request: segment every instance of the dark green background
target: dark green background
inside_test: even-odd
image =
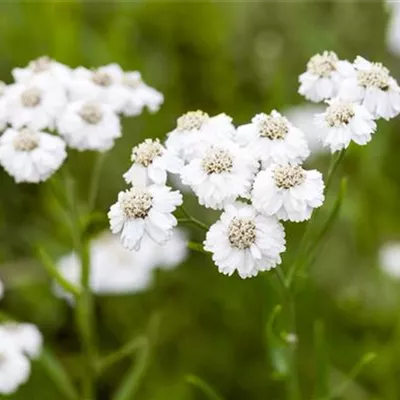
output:
[[[389,15],[383,3],[339,1],[307,2],[94,2],[32,2],[2,1],[0,5],[0,79],[11,82],[10,70],[42,55],[48,55],[71,66],[97,66],[117,61],[125,69],[138,69],[149,83],[165,94],[165,103],[157,115],[146,114],[124,121],[124,137],[118,141],[106,160],[97,207],[104,214],[124,185],[121,174],[128,168],[131,147],[147,137],[162,137],[174,127],[176,118],[186,111],[199,108],[211,114],[224,112],[232,116],[237,124],[246,123],[255,113],[286,108],[304,101],[297,93],[297,79],[312,54],[327,49],[335,50],[341,58],[353,59],[358,54],[387,65],[395,77],[400,78],[400,60],[390,55],[385,47],[385,33]],[[341,214],[296,301],[298,311],[300,380],[304,400],[314,399],[320,368],[313,335],[315,322],[324,324],[332,388],[337,387],[360,358],[370,350],[378,354],[376,360],[365,368],[341,398],[350,400],[377,399],[398,400],[400,396],[400,285],[379,273],[377,254],[380,245],[390,239],[400,239],[399,193],[400,189],[399,158],[400,134],[398,121],[379,122],[379,129],[372,142],[365,148],[352,146],[339,173],[348,176],[348,190]],[[151,320],[159,320],[149,366],[135,398],[141,400],[200,400],[206,397],[185,382],[186,374],[195,374],[203,378],[228,400],[285,399],[284,381],[269,359],[273,347],[265,334],[265,325],[274,305],[281,300],[274,290],[276,276],[267,273],[250,280],[222,276],[206,255],[192,254],[187,262],[172,272],[157,271],[153,288],[144,293],[125,297],[104,297],[96,299],[97,329],[102,352],[108,352],[136,334],[145,333]],[[79,348],[70,307],[52,296],[46,274],[32,257],[31,246],[38,241],[56,257],[69,250],[71,246],[62,217],[53,200],[48,185],[16,185],[5,172],[0,171],[1,202],[0,207],[0,274],[7,287],[7,294],[0,306],[20,319],[38,324],[46,339],[75,379],[81,374]],[[12,399],[52,400],[62,398],[36,363],[32,378]],[[79,178],[80,197],[84,201],[95,154],[71,152],[68,165]],[[108,399],[129,366],[128,361],[112,369],[99,383],[99,399]],[[287,261],[294,252],[304,225],[287,224],[288,248]],[[199,217],[211,223],[217,215],[199,209],[189,200],[189,208]],[[326,172],[330,157],[319,156],[309,164]],[[202,233],[195,229],[190,233],[193,240],[202,241]],[[328,198],[326,209],[330,206],[333,198]]]

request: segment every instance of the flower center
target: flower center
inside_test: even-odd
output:
[[[14,139],[13,141],[14,149],[18,151],[21,151],[28,152],[33,150],[39,146],[40,137],[37,133],[27,128],[22,128]]]
[[[131,160],[134,162],[141,164],[145,167],[148,167],[153,161],[157,157],[161,155],[163,151],[163,147],[158,140],[147,139],[137,146],[132,149],[132,153]]]
[[[336,64],[338,61],[338,56],[333,52],[329,51],[325,51],[321,54],[317,54],[312,57],[307,64],[307,70],[313,74],[322,77],[329,77],[336,69]]]
[[[152,196],[150,192],[145,188],[136,188],[134,187],[124,193],[121,202],[121,206],[123,211],[127,217],[132,218],[145,218],[148,214],[152,206]]]
[[[230,224],[228,230],[228,239],[232,246],[242,250],[250,247],[255,242],[256,238],[256,227],[253,221],[248,219],[241,219],[235,217]]]
[[[270,140],[284,139],[289,130],[288,120],[280,115],[273,116],[264,114],[261,114],[257,122],[260,136],[269,138]]]
[[[185,131],[200,130],[204,123],[208,121],[209,117],[207,113],[202,111],[198,110],[196,111],[190,111],[178,118],[177,123],[177,130],[182,132]]]
[[[329,106],[326,111],[325,119],[329,126],[334,127],[338,127],[343,125],[347,125],[354,116],[355,114],[353,104],[349,103],[338,103]]]
[[[35,107],[39,105],[41,101],[41,91],[37,88],[29,88],[22,92],[21,97],[21,101],[23,106],[26,107],[31,108]]]
[[[42,56],[35,60],[31,61],[29,65],[30,69],[35,73],[39,73],[50,69],[51,64],[51,60],[50,57],[46,56]]]
[[[362,70],[358,71],[357,77],[359,84],[365,87],[374,87],[378,88],[382,90],[387,90],[389,86],[390,75],[389,70],[380,63],[372,63],[372,67],[367,70]]]
[[[112,80],[111,76],[107,73],[102,71],[94,71],[92,77],[92,81],[96,84],[100,86],[107,87],[111,85],[112,84]]]
[[[86,122],[93,125],[97,124],[102,120],[103,116],[102,110],[101,109],[99,105],[90,103],[85,103],[87,104],[84,104],[79,112],[80,117]]]
[[[208,175],[213,174],[220,174],[224,172],[231,172],[233,165],[233,161],[231,156],[229,152],[225,150],[221,149],[210,149],[202,161],[202,165],[203,169]]]
[[[297,186],[301,184],[305,181],[305,172],[300,166],[296,165],[288,165],[286,166],[278,166],[274,171],[274,177],[275,183],[278,188],[288,189]]]

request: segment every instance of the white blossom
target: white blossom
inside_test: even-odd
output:
[[[195,158],[191,161],[182,169],[181,176],[183,184],[189,185],[197,196],[200,204],[208,208],[221,209],[227,204],[235,200],[240,196],[248,196],[258,167],[258,163],[251,153],[232,142],[221,143],[217,145],[210,145],[201,156]]]
[[[173,227],[177,225],[177,220],[172,214],[178,206],[182,204],[182,195],[177,191],[173,191],[168,186],[151,185],[144,188],[135,186],[128,190],[119,193],[117,202],[111,206],[108,216],[110,220],[111,233],[120,234],[121,241],[124,247],[129,250],[139,250],[143,237],[148,236],[158,244],[163,244],[169,240],[173,232]]]
[[[301,166],[288,164],[280,165],[273,164],[264,171],[259,172],[254,182],[252,194],[252,202],[255,208],[260,212],[268,216],[276,215],[279,219],[299,222],[310,219],[313,209],[322,206],[324,199],[324,185],[321,173],[315,170],[304,170]]]
[[[207,233],[204,245],[205,250],[212,252],[212,257],[220,272],[226,275],[232,275],[236,270],[241,278],[246,278],[256,276],[259,271],[265,271],[270,269],[281,263],[281,259],[280,255],[285,249],[285,237],[284,230],[282,226],[275,217],[269,217],[259,214],[252,206],[237,202],[232,204],[227,205],[219,220],[213,225]]]
[[[147,139],[133,148],[131,158],[133,163],[129,170],[123,175],[127,183],[130,183],[137,186],[146,186],[151,183],[155,183],[161,185],[165,185],[167,180],[167,172],[178,174],[183,166],[182,160],[175,155],[171,150],[166,150],[164,146],[157,140]]]
[[[236,141],[241,145],[246,147],[252,155],[262,162],[263,166],[266,167],[273,162],[280,163],[292,162],[297,163],[306,159],[310,153],[304,133],[299,129],[293,125],[277,111],[273,110],[269,115],[262,113],[255,116],[250,124],[239,126],[236,133]]]
[[[400,279],[400,242],[394,242],[390,242],[386,243],[380,248],[379,253],[379,264],[381,269],[387,274],[392,277],[396,279]]]
[[[315,123],[321,130],[321,136],[324,146],[329,147],[334,152],[348,147],[351,141],[361,145],[365,145],[371,140],[372,136],[376,129],[376,124],[373,117],[364,106],[346,101],[339,98],[328,101],[329,105],[324,113],[319,114],[315,118]]]
[[[81,151],[88,150],[93,150],[103,152],[109,150],[114,144],[115,140],[121,136],[121,128],[119,118],[110,106],[105,104],[93,101],[77,101],[69,104],[65,111],[57,122],[58,132],[65,140],[70,147]]]
[[[53,173],[61,167],[67,155],[64,141],[58,137],[41,131],[37,131],[27,128],[16,130],[9,127],[0,138],[0,163],[7,172],[14,178],[17,183],[24,182],[36,183],[47,180]]]

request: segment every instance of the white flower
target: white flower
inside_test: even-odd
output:
[[[21,83],[16,83],[8,86],[5,96],[7,120],[16,129],[27,126],[33,129],[45,129],[43,128],[53,129],[56,119],[63,110],[67,102],[66,92],[60,86],[51,84],[43,78],[38,78],[32,81]]]
[[[114,141],[121,136],[121,130],[119,118],[111,108],[105,104],[92,101],[79,101],[70,103],[65,111],[57,122],[57,126],[59,133],[65,140],[70,147],[82,151],[86,150],[107,151],[114,145]]]
[[[7,105],[6,98],[7,98],[6,94],[8,90],[9,86],[8,86],[2,81],[0,81],[0,132],[5,130],[6,126],[7,128],[8,118]]]
[[[351,65],[349,62],[339,60],[336,54],[331,51],[324,51],[323,53],[314,55],[307,64],[307,71],[300,75],[299,80],[300,84],[299,93],[309,100],[314,102],[318,102],[335,97],[337,94],[341,84],[349,69],[351,69]]]
[[[399,280],[400,276],[400,242],[388,242],[381,247],[379,251],[379,263],[382,270],[390,276]]]
[[[163,95],[155,89],[147,85],[143,80],[140,73],[136,71],[126,72],[123,77],[122,82],[125,89],[125,101],[122,109],[122,113],[127,116],[135,116],[141,114],[145,106],[150,112],[154,113],[158,111],[164,100]]]
[[[124,248],[116,236],[106,232],[91,241],[90,246],[91,261],[90,276],[90,287],[95,294],[122,294],[139,292],[148,288],[151,283],[152,272],[156,267],[167,268],[172,268],[179,264],[186,258],[188,253],[186,236],[181,230],[175,229],[169,242],[162,246],[156,243],[148,237],[143,238],[140,250],[136,252],[129,251]],[[78,287],[80,286],[80,263],[75,254],[71,253],[61,258],[58,262],[58,268],[62,275],[73,284]],[[71,301],[72,297],[56,284],[54,288],[56,295]]]
[[[400,56],[400,4],[396,2],[390,2],[391,16],[387,28],[386,36],[386,40],[387,46],[391,53],[396,56]]]
[[[67,88],[71,78],[71,69],[67,66],[52,59],[46,56],[42,56],[30,62],[26,68],[15,68],[12,70],[12,74],[16,82],[26,83],[34,80],[39,77],[52,85],[60,85]]]
[[[358,55],[353,65],[354,68],[342,85],[339,96],[345,100],[362,104],[375,118],[383,118],[388,120],[398,115],[400,111],[400,88],[395,80],[390,74],[389,70],[380,63],[371,63]]]
[[[320,134],[320,129],[315,125],[314,120],[315,115],[318,114],[323,113],[325,109],[322,105],[306,103],[307,104],[302,104],[288,108],[284,113],[292,124],[301,130],[305,135],[311,154],[311,156],[315,154],[321,153],[326,151],[322,144]]]
[[[288,220],[298,222],[310,219],[313,209],[321,206],[324,200],[324,185],[321,173],[315,170],[306,171],[301,166],[288,164],[282,165],[273,165],[266,170],[259,173],[256,178],[253,186],[252,197],[252,202],[255,208],[260,212],[266,215],[275,215],[280,219],[285,221]]]
[[[17,183],[24,182],[36,183],[47,180],[53,173],[61,167],[67,155],[64,141],[60,138],[44,132],[32,130],[28,128],[23,128],[19,130],[8,128],[0,138],[0,163],[7,172],[14,178]]]
[[[0,279],[0,301],[4,296],[4,285],[2,281]]]
[[[306,138],[303,132],[294,126],[284,117],[278,112],[274,110],[269,115],[262,113],[255,116],[250,124],[243,125],[238,127],[236,133],[236,141],[241,145],[247,147],[250,153],[259,160],[262,161],[263,166],[267,167],[271,162],[280,163],[292,162],[297,163],[303,161],[309,156],[309,151]]]
[[[221,209],[227,204],[235,200],[240,196],[248,196],[256,172],[258,168],[258,163],[251,153],[232,142],[227,142],[209,146],[202,155],[194,159],[182,169],[181,176],[183,184],[189,185],[198,197],[200,204],[208,208]]]
[[[43,339],[41,333],[35,325],[27,323],[20,323],[8,322],[0,325],[0,337],[8,336],[17,350],[21,352],[33,359],[38,358],[41,352],[43,343]]]
[[[217,144],[223,141],[232,140],[236,128],[232,125],[232,118],[224,114],[220,114],[210,118],[208,114],[198,110],[199,111],[191,111],[178,118],[176,129],[169,133],[165,144],[167,148],[175,153],[185,161],[190,161],[196,156],[200,154],[207,147],[211,144]]]
[[[167,186],[151,185],[145,188],[133,187],[126,191],[119,193],[117,202],[112,205],[108,214],[111,230],[113,234],[121,233],[121,241],[124,247],[130,250],[139,250],[142,239],[146,234],[158,244],[164,244],[172,236],[172,228],[177,225],[177,220],[172,214],[178,206],[182,204],[182,195],[177,191],[173,191]]]
[[[361,145],[365,145],[371,140],[372,136],[376,129],[376,124],[372,115],[368,112],[364,106],[360,105],[337,98],[328,102],[329,105],[324,113],[318,114],[315,118],[315,123],[321,130],[321,136],[324,146],[329,147],[334,152],[348,147],[351,141]]]
[[[69,92],[72,100],[75,101],[80,100],[93,101],[108,104],[114,111],[119,112],[123,109],[126,99],[126,91],[122,84],[124,73],[119,65],[115,64],[111,64],[92,70],[83,67],[79,67],[72,72],[72,78],[69,85]]]
[[[175,174],[179,173],[183,165],[182,160],[174,155],[172,151],[166,149],[158,140],[147,139],[133,148],[131,159],[133,163],[130,169],[123,175],[127,183],[130,183],[136,186],[146,186],[152,182],[161,185],[165,185],[167,178],[167,171]]]
[[[0,367],[0,394],[8,395],[14,393],[20,385],[24,384],[29,378],[31,370],[30,363],[27,357],[15,347],[14,343],[7,334],[0,332],[0,360],[1,358]]]
[[[259,271],[265,271],[270,269],[281,263],[280,253],[285,252],[285,237],[284,230],[282,226],[275,217],[268,217],[260,214],[251,206],[238,202],[233,204],[227,205],[219,220],[213,225],[207,233],[204,245],[204,249],[213,253],[212,257],[220,272],[226,275],[232,275],[236,269],[241,278],[246,278],[256,276]]]

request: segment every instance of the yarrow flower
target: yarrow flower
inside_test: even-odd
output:
[[[173,231],[173,227],[177,225],[177,220],[172,214],[176,207],[182,204],[182,195],[177,191],[173,191],[166,186],[151,185],[147,187],[133,187],[130,189],[119,193],[117,202],[111,206],[108,216],[110,220],[111,231],[115,234],[120,233],[123,246],[129,250],[139,250],[143,238],[146,234],[157,243],[162,244],[166,242],[171,236]]]
[[[280,255],[285,249],[285,236],[283,227],[275,217],[269,217],[259,214],[252,206],[237,202],[232,204],[227,205],[219,220],[213,225],[207,233],[204,248],[212,253],[212,257],[220,272],[226,275],[232,275],[236,270],[241,278],[246,278],[256,276],[259,271],[267,271],[281,263],[281,259]]]
[[[198,197],[200,204],[208,208],[221,209],[227,204],[232,202],[240,196],[248,196],[256,172],[258,168],[258,164],[251,154],[232,142],[228,142],[215,145],[211,145],[205,150],[201,156],[195,158],[182,169],[181,176],[183,184],[189,185]]]
[[[307,71],[300,75],[299,80],[300,84],[299,93],[309,100],[314,102],[318,102],[335,97],[339,90],[341,84],[346,75],[351,68],[349,61],[341,61],[333,51],[324,51],[323,53],[314,55],[307,64]]]
[[[166,184],[167,178],[167,171],[175,174],[179,173],[183,165],[182,160],[179,158],[171,151],[166,150],[164,146],[158,140],[146,139],[146,140],[133,148],[131,159],[133,163],[129,170],[124,175],[126,182],[139,186],[146,186],[152,182],[161,185]]]
[[[63,114],[57,122],[58,132],[65,140],[70,147],[82,151],[86,150],[107,151],[114,145],[114,141],[121,136],[121,130],[119,118],[112,109],[112,108],[105,104],[93,101],[77,101],[69,104]]]
[[[176,129],[169,133],[165,144],[167,148],[175,153],[185,161],[190,161],[195,157],[202,153],[209,145],[214,145],[224,141],[232,140],[234,135],[235,129],[232,123],[232,118],[224,114],[220,114],[211,118],[206,112],[199,111],[191,111],[178,118]]]
[[[256,210],[263,214],[270,216],[276,215],[280,219],[284,221],[288,220],[298,222],[306,220],[310,218],[314,208],[318,208],[323,204],[324,198],[324,185],[321,173],[315,170],[306,171],[299,165],[286,164],[282,165],[273,164],[264,171],[259,172],[254,182],[252,194],[252,202]]]
[[[368,143],[376,129],[376,124],[372,115],[368,112],[364,106],[346,101],[339,98],[328,101],[329,105],[324,113],[319,114],[315,118],[315,123],[321,130],[321,136],[324,146],[329,147],[334,152],[348,147],[351,141],[363,146]]]
[[[8,128],[0,138],[0,163],[7,172],[14,178],[17,183],[24,182],[36,183],[47,180],[63,163],[67,155],[64,141],[58,137],[47,133],[26,128],[19,130]]]
[[[397,82],[390,74],[389,70],[380,63],[372,63],[363,58],[358,56],[353,64],[353,68],[342,85],[339,95],[345,100],[362,104],[375,118],[383,118],[388,120],[396,116],[400,113],[400,88]]]
[[[400,278],[400,242],[388,242],[383,245],[379,250],[379,265],[382,270],[387,274],[393,278],[398,279]]]
[[[245,146],[253,156],[262,162],[263,166],[267,166],[272,162],[280,163],[291,162],[300,162],[306,159],[310,153],[304,133],[293,125],[277,111],[273,110],[269,115],[262,113],[255,116],[250,124],[239,126],[236,133],[236,139],[239,144]]]

